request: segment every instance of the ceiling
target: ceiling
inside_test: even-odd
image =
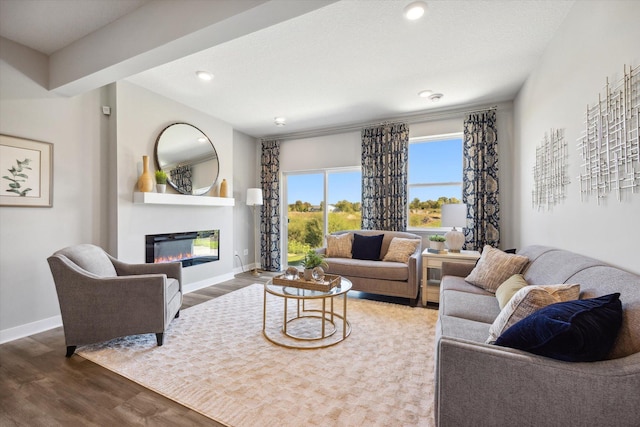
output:
[[[574,1],[546,0],[428,0],[428,13],[418,21],[406,21],[401,13],[410,0],[343,0],[322,2],[318,8],[230,39],[161,65],[123,77],[128,81],[228,122],[237,130],[256,137],[281,135],[348,126],[460,108],[488,105],[513,99],[570,10]],[[0,35],[47,54],[54,54],[70,44],[136,10],[151,6],[156,0],[0,0]],[[437,104],[417,95],[424,89],[445,95]],[[216,76],[212,81],[204,82],[196,78],[196,70],[208,70]],[[273,123],[276,116],[286,117],[286,126],[278,127]],[[286,6],[287,0],[257,1],[253,3],[281,3]],[[233,0],[212,0],[221,6]]]

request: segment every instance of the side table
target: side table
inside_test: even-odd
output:
[[[439,303],[440,290],[441,268],[443,262],[452,262],[464,264],[475,264],[480,255],[479,251],[471,251],[463,250],[459,253],[442,253],[440,254],[432,253],[425,249],[422,253],[422,272],[421,295],[421,302],[424,307],[428,302]]]

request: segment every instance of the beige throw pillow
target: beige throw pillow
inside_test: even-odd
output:
[[[497,289],[495,294],[499,305],[500,309],[503,309],[513,296],[517,292],[524,287],[528,285],[522,274],[517,274],[512,276],[500,285]]]
[[[346,233],[338,235],[326,235],[327,243],[326,257],[331,258],[352,258],[352,247],[353,233]]]
[[[487,244],[483,249],[482,254],[475,267],[465,279],[468,282],[472,284],[488,291],[494,293],[503,282],[513,275],[520,273],[529,261],[527,257],[513,254],[508,254]]]
[[[421,240],[395,237],[391,241],[388,249],[382,261],[397,262],[408,263],[410,257],[415,251]]]
[[[494,343],[498,337],[511,326],[540,309],[554,303],[579,299],[580,289],[580,284],[561,284],[559,285],[553,285],[527,286],[516,292],[494,321],[489,330],[490,334],[486,343]]]

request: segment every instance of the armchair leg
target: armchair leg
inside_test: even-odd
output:
[[[158,346],[162,346],[163,344],[163,340],[164,334],[162,333],[156,333],[157,344]]]
[[[180,311],[178,311],[175,316],[174,318],[179,318],[180,316]]]
[[[67,346],[66,356],[64,357],[70,358],[74,353],[77,347],[78,346]]]

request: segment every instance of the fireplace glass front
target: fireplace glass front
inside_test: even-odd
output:
[[[191,266],[219,260],[219,230],[207,230],[201,231],[146,235],[146,262],[151,263],[182,262],[183,267],[187,267]]]

